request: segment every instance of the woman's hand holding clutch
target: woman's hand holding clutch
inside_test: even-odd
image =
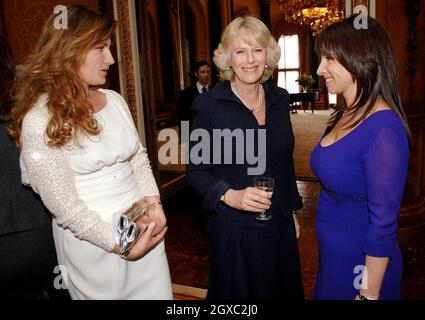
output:
[[[153,196],[155,197],[145,197],[144,199],[147,203],[148,209],[145,214],[141,219],[142,223],[147,224],[154,222],[156,226],[153,232],[153,236],[159,234],[166,226],[167,220],[161,203],[159,197]]]
[[[167,230],[167,227],[162,228],[160,232],[155,235],[153,233],[157,226],[154,222],[147,225],[143,224],[139,220],[138,224],[141,228],[141,234],[129,251],[125,254],[120,255],[127,260],[133,261],[137,260],[141,258],[145,255],[159,243],[164,237]]]
[[[145,197],[136,202],[127,210],[121,214],[117,228],[119,241],[118,250],[114,249],[115,252],[120,254],[124,259],[131,260],[136,260],[140,258],[156,245],[164,237],[166,230],[166,218],[158,195],[150,197]]]

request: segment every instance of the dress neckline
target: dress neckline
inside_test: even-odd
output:
[[[93,112],[93,115],[98,115],[102,113],[108,106],[109,102],[108,100],[108,96],[107,93],[106,93],[102,91],[98,90],[98,92],[104,95],[105,97],[106,102],[104,106],[102,106],[102,107],[99,111],[95,112]]]
[[[332,144],[324,146],[322,145],[322,141],[324,138],[329,132],[328,131],[328,127],[325,131],[325,133],[321,138],[318,145],[322,148],[325,149],[325,148],[329,148],[339,143],[345,139],[350,137],[352,135],[367,123],[369,119],[373,118],[375,115],[381,113],[381,112],[390,111],[394,112],[394,110],[390,109],[382,109],[384,110],[380,110],[373,113],[368,117],[361,123],[346,134],[337,140],[332,143]]]

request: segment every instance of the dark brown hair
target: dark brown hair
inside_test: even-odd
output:
[[[353,127],[366,118],[379,98],[383,99],[388,106],[398,114],[405,128],[409,141],[411,141],[411,136],[399,93],[397,82],[398,78],[397,63],[389,37],[380,23],[373,18],[367,16],[367,25],[366,29],[356,28],[356,14],[328,27],[318,36],[315,47],[316,52],[319,57],[329,57],[337,60],[344,68],[350,72],[357,85],[357,91],[353,105],[347,106],[345,101],[336,108],[328,123],[330,127],[334,126],[348,108],[352,109],[351,120],[360,114],[360,118],[352,122],[349,127]]]
[[[201,61],[197,61],[194,65],[192,69],[193,69],[193,73],[198,73],[200,68],[205,65],[209,67],[210,67],[210,65],[207,61],[203,60],[199,60]]]

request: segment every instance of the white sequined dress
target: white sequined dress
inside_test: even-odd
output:
[[[49,148],[45,142],[45,130],[50,118],[46,105],[47,95],[42,95],[34,106],[25,116],[22,127],[22,137],[21,166],[23,183],[31,185],[54,216],[53,227],[55,243],[64,281],[73,299],[172,299],[170,275],[163,241],[140,260],[133,262],[124,260],[112,252],[115,242],[113,227],[113,216],[128,208],[132,203],[143,196],[158,195],[158,190],[145,149],[141,144],[127,105],[122,97],[114,91],[98,89],[106,95],[107,105],[94,116],[102,128],[99,136],[87,137],[82,140],[83,149],[72,146],[57,148]]]

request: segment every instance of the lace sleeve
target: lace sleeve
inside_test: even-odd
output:
[[[365,172],[368,202],[369,218],[370,222],[368,232],[366,236],[365,253],[371,256],[380,257],[392,256],[396,243],[398,224],[398,216],[406,182],[408,167],[409,148],[406,136],[402,128],[384,127],[380,132],[368,151],[365,164]]]
[[[35,107],[25,116],[22,127],[22,139],[23,145],[20,158],[23,176],[23,182],[31,185],[34,191],[38,193],[45,205],[53,215],[56,220],[57,224],[64,228],[68,228],[78,239],[85,240],[108,251],[112,251],[115,243],[112,230],[112,226],[101,218],[99,214],[93,211],[89,211],[86,205],[79,197],[74,182],[73,174],[69,166],[66,156],[61,148],[49,148],[45,142],[44,133],[49,119],[48,112],[46,108]]]
[[[141,196],[150,196],[159,195],[159,192],[156,181],[153,175],[150,164],[146,150],[139,141],[139,146],[137,152],[130,161],[136,180]]]

